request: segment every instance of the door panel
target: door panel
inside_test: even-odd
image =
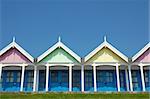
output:
[[[145,85],[146,91],[150,91],[150,70],[144,70],[144,74],[145,78],[144,76],[145,80]]]
[[[24,86],[24,91],[33,91],[33,77],[34,79],[33,71],[29,70],[26,70],[25,73]]]
[[[72,80],[73,84],[72,82],[73,86],[72,84],[73,90],[74,91],[81,91],[81,71],[79,70],[73,70],[73,75],[71,76],[73,76],[72,78],[73,82]]]
[[[120,72],[120,90],[123,91],[127,91],[126,85],[125,72],[126,71],[122,70]]]
[[[140,71],[138,70],[132,70],[132,76],[133,90],[136,91],[142,91],[141,80]]]
[[[115,71],[111,70],[97,70],[97,90],[100,91],[117,91],[116,80],[116,78]]]
[[[2,80],[3,78],[2,87],[3,85],[3,90],[6,91],[20,91],[21,76],[21,71],[17,70],[13,71],[14,70],[5,70],[7,71],[4,70],[3,76]]]
[[[49,89],[49,90],[54,91],[60,91],[58,92],[64,91],[68,91],[69,89],[68,83],[69,81],[69,77],[68,70],[51,70],[50,73],[50,79],[49,86],[50,84]]]
[[[46,76],[45,71],[46,70],[40,70],[39,73],[39,81],[38,90],[41,91],[45,91],[45,85],[46,79],[45,74]]]
[[[93,74],[92,70],[85,70],[84,73],[85,76],[84,79],[85,84],[84,82],[85,87],[85,91],[94,91],[94,87],[92,86],[94,86],[93,79]]]

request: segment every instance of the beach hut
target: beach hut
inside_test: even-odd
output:
[[[150,42],[136,54],[132,57],[132,62],[131,66],[132,72],[132,90],[135,91],[150,91]]]
[[[91,91],[98,92],[96,91],[102,92],[111,91],[129,91],[128,78],[128,57],[127,57],[114,47],[107,41],[106,36],[104,38],[104,42],[101,44],[87,55],[84,60],[84,68],[85,76],[84,74],[85,82],[85,91]]]
[[[39,81],[37,86],[39,91],[53,91],[57,92],[70,91],[80,91],[81,89],[81,58],[69,48],[63,43],[62,42],[60,37],[59,36],[58,42],[51,47],[41,55],[37,58],[37,66],[39,73]]]
[[[0,90],[3,91],[13,91],[11,92],[20,91],[32,91],[34,87],[33,80],[36,75],[33,75],[34,68],[33,61],[34,63],[34,58],[18,44],[16,42],[14,37],[13,40],[8,46],[7,46],[0,51]]]

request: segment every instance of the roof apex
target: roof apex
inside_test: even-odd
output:
[[[123,54],[109,43],[108,41],[107,43],[106,36],[104,36],[104,42],[102,43],[92,51],[85,57],[85,63],[87,61],[92,57],[99,51],[103,48],[106,47],[107,47],[116,54],[120,57],[127,62],[128,62],[128,57]]]
[[[138,58],[149,48],[150,48],[150,42],[148,42],[143,48],[132,57],[132,62],[136,60]]]

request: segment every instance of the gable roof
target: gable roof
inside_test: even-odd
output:
[[[0,57],[2,55],[10,49],[15,47],[17,50],[18,50],[26,57],[32,62],[34,62],[34,58],[26,51],[19,45],[15,42],[15,38],[13,38],[13,41],[8,45],[1,50],[0,51]]]
[[[132,57],[132,61],[134,61],[141,56],[144,52],[148,50],[149,47],[150,49],[150,42],[147,44],[146,44],[144,48],[143,48],[137,53]]]
[[[103,48],[106,47],[108,48],[120,57],[127,62],[128,62],[128,57],[123,54],[109,43],[107,42],[106,37],[105,35],[104,40],[105,41],[101,44],[91,52],[85,57],[85,63],[87,61],[92,57],[99,51]]]
[[[50,48],[37,58],[37,62],[39,62],[48,55],[56,49],[60,47],[62,48],[72,56],[79,62],[81,62],[81,58],[75,53],[65,45],[61,42],[61,38],[59,36],[59,39],[57,43]]]

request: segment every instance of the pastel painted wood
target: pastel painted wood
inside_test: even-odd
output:
[[[5,63],[30,63],[32,62],[19,51],[15,48],[12,48],[10,49],[6,52],[0,57],[0,62]]]
[[[65,63],[63,62],[70,63],[78,63],[78,61],[72,56],[62,48],[61,47],[56,49],[52,52],[48,54],[50,55],[48,55],[44,58],[42,58],[44,59],[39,62],[49,62],[56,63],[60,62]]]
[[[144,52],[140,57],[135,60],[135,62],[150,62],[150,48]]]
[[[19,45],[15,41],[15,39],[7,46],[0,51],[0,91],[13,91],[11,92],[20,91],[32,92],[41,91],[45,92],[50,91],[62,92],[67,91],[74,91],[105,92],[109,91],[111,92],[116,91],[120,92],[121,91],[150,91],[150,84],[149,86],[150,80],[149,72],[150,60],[150,42],[136,54],[132,58],[132,62],[129,62],[128,56],[126,56],[108,42],[107,41],[106,37],[104,37],[104,42],[92,51],[86,56],[82,58],[75,53],[69,48],[61,42],[61,38],[59,36],[58,42],[51,47],[41,55],[35,59],[26,51]]]
[[[107,43],[106,37],[105,35],[104,40],[105,41],[96,48],[92,51],[84,58],[86,63],[91,62],[91,63],[94,62],[92,63],[97,62],[114,62],[119,63],[117,62],[123,63],[127,63],[128,61],[128,57],[126,56],[113,46],[108,42]]]
[[[107,48],[104,48],[99,51],[91,58],[86,62],[125,62],[123,59],[116,54],[106,47]]]

